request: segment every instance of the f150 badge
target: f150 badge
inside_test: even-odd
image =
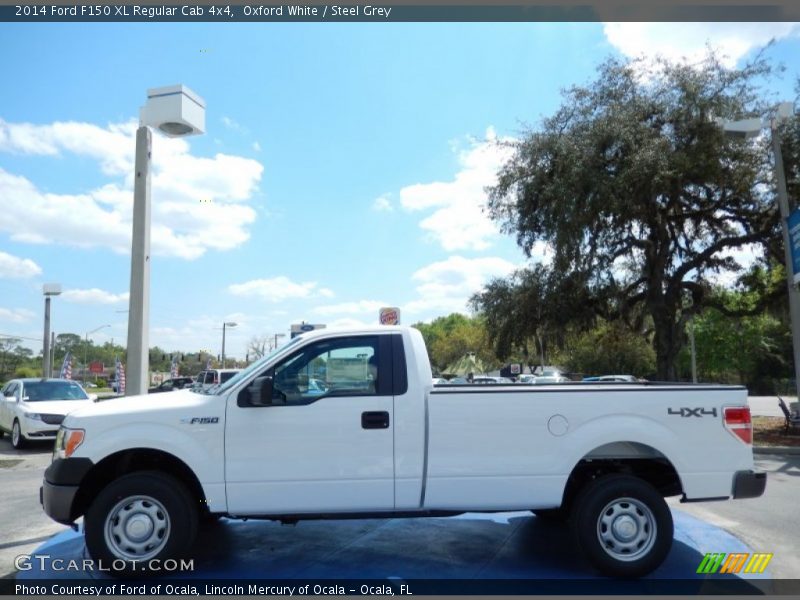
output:
[[[678,415],[685,418],[692,417],[696,417],[701,418],[706,415],[717,417],[717,412],[716,408],[709,409],[701,408],[703,407],[691,408],[684,407],[679,409],[668,408],[668,415]]]
[[[180,423],[193,425],[198,424],[215,424],[219,422],[219,417],[188,417],[180,419]]]

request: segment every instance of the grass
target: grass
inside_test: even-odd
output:
[[[789,433],[784,433],[784,427],[785,419],[782,417],[774,417],[754,416],[752,419],[753,423],[754,443],[755,446],[783,446],[800,447],[800,431],[790,429]]]

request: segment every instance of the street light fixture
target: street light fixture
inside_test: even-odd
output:
[[[234,322],[224,322],[223,325],[222,349],[221,357],[222,367],[224,370],[225,366],[225,349],[226,331],[226,327],[236,327],[238,324]]]
[[[43,284],[43,293],[45,297],[44,331],[43,342],[43,377],[47,378],[51,377],[52,373],[50,346],[50,307],[51,297],[61,294],[61,285],[56,283]]]
[[[781,224],[785,253],[785,263],[790,309],[790,318],[792,331],[796,392],[800,400],[800,295],[794,281],[791,242],[788,225],[788,219],[790,213],[785,172],[782,155],[780,129],[781,122],[793,116],[795,108],[791,102],[783,102],[777,106],[775,117],[767,122],[758,118],[739,121],[719,122],[727,136],[746,140],[751,139],[759,135],[762,129],[769,128],[771,135],[772,147],[774,158],[777,189],[777,199],[781,220]]]
[[[204,133],[205,127],[205,102],[183,84],[159,88],[149,89],[147,102],[140,110],[140,124],[136,136],[136,149],[133,220],[127,354],[128,360],[126,395],[147,394],[149,363],[149,314],[151,197],[150,170],[152,136],[149,126],[157,128],[170,138]]]
[[[86,332],[85,336],[84,355],[82,375],[82,381],[85,385],[85,381],[87,359],[88,335],[96,332],[104,328],[112,326],[110,324],[106,324],[98,327],[90,331]]]

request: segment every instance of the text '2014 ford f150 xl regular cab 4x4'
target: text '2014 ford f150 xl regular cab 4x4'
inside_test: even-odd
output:
[[[418,516],[529,509],[543,516],[569,516],[579,547],[603,574],[640,577],[660,565],[671,547],[674,523],[663,497],[677,495],[688,501],[757,497],[765,491],[766,475],[753,470],[751,420],[744,387],[637,383],[528,385],[432,386],[431,369],[422,335],[414,328],[383,326],[349,331],[321,330],[301,335],[221,385],[201,393],[184,389],[168,395],[135,396],[105,401],[67,416],[57,437],[54,460],[46,472],[41,496],[46,513],[66,525],[83,515],[86,544],[93,559],[133,566],[183,553],[191,546],[199,519],[207,514],[282,520],[360,516]]]

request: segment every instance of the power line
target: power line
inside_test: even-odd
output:
[[[19,339],[38,341],[42,341],[42,339],[40,338],[34,338],[17,335],[12,335],[4,334],[0,333],[0,338]]]

